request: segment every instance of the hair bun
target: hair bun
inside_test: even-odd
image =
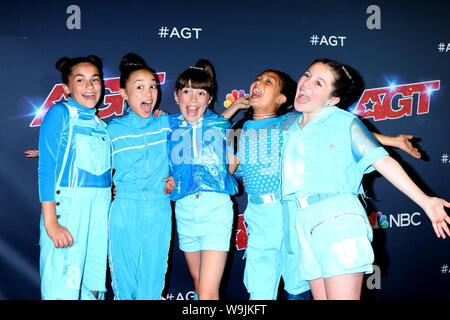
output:
[[[130,69],[135,69],[148,68],[147,64],[143,58],[134,53],[127,53],[122,59],[120,63],[119,68],[120,72],[124,72]]]
[[[199,59],[193,68],[198,69],[199,69],[205,72],[214,80],[215,80],[215,72],[214,68],[212,64],[209,60],[205,59]]]
[[[58,71],[62,72],[62,71],[67,64],[71,59],[68,57],[63,57],[61,58],[56,62],[55,67]]]

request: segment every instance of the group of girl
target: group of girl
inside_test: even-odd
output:
[[[113,120],[107,125],[94,114],[103,90],[102,61],[96,56],[59,59],[55,67],[61,72],[64,91],[69,97],[68,102],[52,106],[43,120],[39,141],[39,191],[42,208],[40,247],[41,294],[43,299],[102,299],[105,292],[107,260],[108,255],[113,290],[115,299],[160,299],[164,285],[171,231],[171,200],[175,201],[175,215],[180,248],[184,253],[198,299],[217,299],[229,248],[233,221],[233,207],[230,197],[238,191],[238,185],[232,174],[243,177],[249,201],[244,215],[248,230],[244,282],[251,299],[276,299],[279,281],[283,277],[287,299],[358,299],[360,294],[363,274],[371,271],[373,251],[370,245],[372,234],[367,218],[357,196],[363,193],[361,182],[363,174],[376,169],[398,188],[425,210],[439,238],[450,234],[447,224],[450,220],[443,207],[450,204],[441,199],[428,197],[416,186],[356,117],[336,107],[345,99],[354,82],[349,68],[336,62],[325,59],[315,61],[301,77],[296,88],[286,74],[270,69],[259,75],[250,87],[250,96],[239,99],[220,116],[209,109],[216,92],[214,69],[206,59],[178,75],[173,96],[181,111],[175,115],[155,114],[154,109],[159,97],[158,82],[154,71],[136,54],[126,54],[120,64],[120,94],[127,104],[128,114]],[[239,109],[251,109],[240,133],[237,151],[230,145],[230,119]],[[376,135],[383,144],[402,148],[416,157],[421,157],[405,135],[394,138]],[[117,190],[111,204],[111,183]],[[285,113],[293,102],[296,111]]]

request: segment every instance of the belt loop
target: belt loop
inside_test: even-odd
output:
[[[309,206],[308,199],[308,197],[302,197],[304,198],[300,198],[296,200],[297,206],[300,209],[305,208]]]

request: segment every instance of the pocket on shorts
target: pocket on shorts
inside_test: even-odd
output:
[[[92,133],[92,135],[80,134],[76,134],[76,167],[97,176],[101,175],[111,168],[110,140],[108,136],[105,134]]]
[[[342,213],[333,215],[323,220],[312,226],[310,230],[309,229],[310,234],[313,238],[317,237],[321,237],[332,240],[340,240],[355,237],[366,236],[371,240],[371,233],[368,227],[368,222],[361,214],[355,213]]]

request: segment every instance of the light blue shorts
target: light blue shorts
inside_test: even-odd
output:
[[[233,205],[229,195],[227,194],[212,192],[200,192],[185,197],[176,201],[175,210],[176,222],[180,249],[185,252],[194,252],[202,250],[229,251],[231,234],[233,221]]]
[[[296,223],[300,246],[300,271],[303,277],[309,280],[321,278],[327,278],[340,275],[363,272],[368,273],[373,272],[372,264],[374,260],[374,255],[371,243],[373,233],[365,211],[356,195],[348,193],[327,199],[303,209],[298,209],[295,201],[289,201],[289,209],[297,213]]]

